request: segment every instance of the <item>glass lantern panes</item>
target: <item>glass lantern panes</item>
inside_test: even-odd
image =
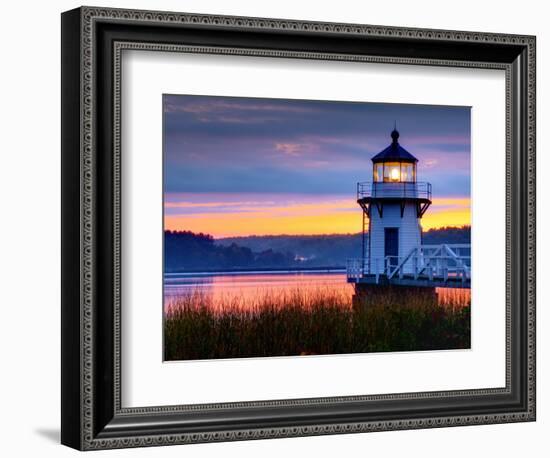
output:
[[[374,165],[373,170],[373,175],[374,173],[373,180],[375,182],[382,182],[383,180],[383,163],[378,163]]]
[[[401,178],[400,166],[400,162],[385,162],[384,165],[384,182],[399,182]]]
[[[401,166],[401,181],[406,182],[414,182],[415,180],[415,165],[411,163],[402,163]]]

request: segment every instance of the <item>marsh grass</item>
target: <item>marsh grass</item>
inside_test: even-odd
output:
[[[411,299],[404,305],[390,295],[379,297],[376,302],[365,307],[353,307],[349,295],[321,287],[317,290],[304,292],[298,289],[277,293],[270,291],[257,295],[253,302],[235,297],[217,299],[215,305],[209,296],[199,291],[170,300],[165,311],[164,338],[165,360],[181,360],[331,354],[448,349],[464,349],[470,347],[470,309],[469,296],[450,293],[436,304],[421,297]]]

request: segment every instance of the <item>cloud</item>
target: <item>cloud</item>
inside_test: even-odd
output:
[[[267,193],[280,192],[338,194],[353,194],[356,181],[368,181],[372,176],[371,158],[391,143],[389,135],[395,119],[401,134],[399,143],[419,159],[417,180],[432,182],[435,195],[468,195],[470,190],[470,108],[464,107],[339,102],[177,95],[164,96],[165,189],[170,192],[243,192]]]
[[[439,162],[439,161],[435,159],[431,159],[423,162],[423,167],[426,168],[432,168],[436,166]]]
[[[337,212],[359,211],[354,195],[344,196],[325,196],[319,197],[308,195],[278,194],[265,196],[264,200],[258,199],[254,200],[245,198],[253,196],[249,195],[233,194],[220,202],[218,194],[183,194],[181,195],[165,195],[165,212],[170,215],[193,216],[199,215],[205,218],[219,213],[235,214],[254,213],[265,217],[269,216],[273,219],[290,215],[319,215]]]
[[[198,208],[212,208],[235,207],[239,207],[255,205],[264,205],[273,203],[275,202],[263,201],[222,202],[191,202],[181,201],[179,202],[165,202],[164,207],[167,208],[193,209]]]
[[[293,156],[297,156],[307,152],[311,152],[316,149],[313,144],[291,143],[275,143],[275,150],[287,155]]]
[[[406,137],[398,139],[401,141],[406,141],[410,145],[419,146],[417,147],[436,145],[469,145],[470,141],[470,135],[410,135],[410,139]]]
[[[316,111],[314,107],[305,105],[299,101],[292,101],[285,99],[270,99],[238,98],[207,96],[190,96],[165,96],[164,111],[171,113],[183,112],[192,113],[207,113],[223,111],[279,111],[285,113],[311,113]]]

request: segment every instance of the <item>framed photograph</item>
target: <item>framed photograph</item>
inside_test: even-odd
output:
[[[83,7],[62,14],[62,444],[83,450],[529,421],[535,418],[535,37],[527,36]]]

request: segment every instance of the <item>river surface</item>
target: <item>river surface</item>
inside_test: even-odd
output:
[[[171,273],[164,276],[165,307],[169,308],[184,303],[200,304],[217,309],[236,307],[243,309],[263,307],[267,304],[290,303],[310,304],[322,298],[338,303],[345,307],[351,306],[351,299],[354,292],[353,285],[347,283],[345,271],[317,271],[297,272],[289,271],[220,273]],[[470,290],[462,290],[447,288],[437,288],[439,301],[447,301],[449,297],[462,301],[470,301]]]

